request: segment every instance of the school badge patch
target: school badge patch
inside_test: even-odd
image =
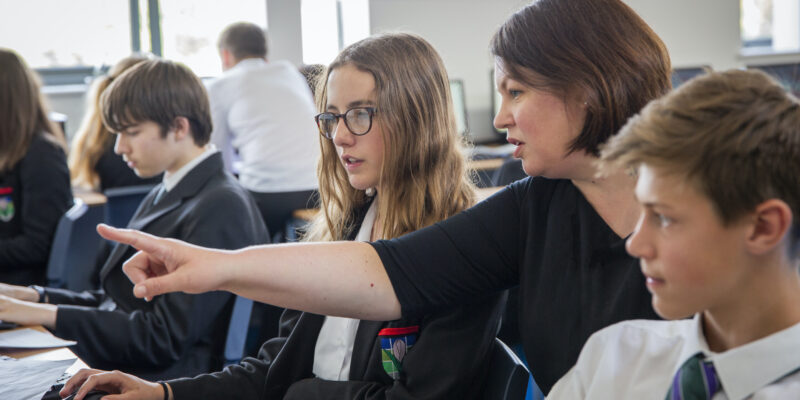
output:
[[[380,338],[381,348],[381,359],[383,367],[386,373],[395,380],[399,378],[402,372],[402,362],[407,353],[415,343],[419,330],[419,326],[414,325],[409,327],[387,328],[381,329],[378,334]]]
[[[0,221],[8,222],[13,218],[15,214],[15,210],[13,201],[11,195],[13,188],[9,187],[0,187]]]

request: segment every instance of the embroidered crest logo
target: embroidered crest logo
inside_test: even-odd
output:
[[[10,187],[2,187],[0,190],[0,221],[4,222],[8,222],[13,218],[15,214],[15,210],[13,201],[11,195],[14,190]]]
[[[386,373],[395,380],[401,376],[402,372],[402,362],[408,352],[415,343],[419,330],[419,326],[409,326],[411,327],[389,328],[385,328],[378,332],[381,344],[381,362]]]

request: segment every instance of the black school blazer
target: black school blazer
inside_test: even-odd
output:
[[[131,246],[116,244],[99,273],[102,290],[78,293],[59,289],[46,289],[50,303],[59,304],[55,332],[57,336],[79,342],[71,349],[92,368],[118,369],[149,379],[165,379],[198,374],[220,369],[222,365],[221,356],[234,296],[226,292],[213,292],[197,295],[174,293],[158,296],[150,302],[133,297],[133,285],[123,273],[122,264],[136,252]],[[157,185],[144,199],[128,226],[154,235],[179,239],[198,245],[216,248],[235,249],[268,242],[268,235],[257,207],[249,194],[232,176],[225,172],[220,153],[210,156],[195,167],[154,206],[153,201],[162,184]]]

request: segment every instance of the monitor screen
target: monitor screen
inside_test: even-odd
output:
[[[749,69],[757,69],[761,70],[775,78],[788,91],[796,96],[800,96],[800,63],[789,63],[787,64],[759,65],[746,67]]]
[[[463,81],[459,79],[450,79],[450,85],[451,95],[453,103],[454,112],[456,117],[456,123],[458,132],[462,135],[468,134],[469,130],[467,116],[467,112],[464,89]]]
[[[697,67],[675,68],[672,71],[671,78],[673,89],[678,87],[687,81],[694,77],[702,74],[711,68],[703,66],[705,67]]]
[[[494,68],[490,72],[490,82],[491,104],[491,111],[490,122],[495,133],[502,135],[505,135],[506,129],[497,129],[494,125],[494,120],[500,109],[501,101],[501,95],[498,91],[496,86],[494,72]]]

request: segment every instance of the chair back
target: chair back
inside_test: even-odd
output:
[[[224,350],[224,366],[238,363],[243,358],[246,341],[249,328],[251,314],[253,306],[253,301],[237,295],[232,311],[227,333]]]
[[[493,186],[505,186],[515,181],[526,178],[527,176],[522,167],[522,161],[519,159],[509,158],[503,162],[500,168],[494,171],[492,178],[491,178]]]
[[[105,222],[110,225],[116,227],[126,227],[135,212],[144,198],[155,185],[138,185],[134,186],[120,187],[108,189],[103,193],[107,197]]]
[[[46,274],[48,286],[80,291],[94,288],[95,277],[91,276],[95,273],[96,256],[102,239],[96,232],[96,226],[103,220],[103,207],[89,207],[81,199],[75,198],[73,205],[60,220],[57,226],[52,243]]]
[[[520,400],[525,399],[529,377],[529,372],[522,361],[517,357],[515,353],[500,340],[496,338],[490,357],[488,367],[488,374],[485,381],[482,399],[503,400]]]

